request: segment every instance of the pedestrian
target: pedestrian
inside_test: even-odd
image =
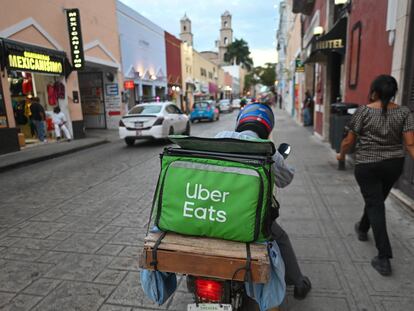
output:
[[[47,142],[46,138],[45,129],[45,122],[46,118],[45,111],[43,107],[40,103],[40,101],[38,97],[32,97],[30,108],[31,114],[30,118],[36,128],[37,135],[39,140],[42,142]]]
[[[397,81],[390,75],[380,75],[372,82],[369,93],[369,104],[360,106],[353,115],[348,126],[349,132],[342,142],[340,152],[337,156],[338,161],[344,161],[346,154],[356,141],[355,168],[355,176],[365,202],[365,207],[361,220],[354,225],[359,241],[368,241],[367,231],[372,228],[378,254],[372,259],[371,264],[381,275],[391,275],[391,267],[390,260],[393,256],[386,226],[385,207],[384,203],[393,185],[398,179],[402,173],[405,155],[403,144],[410,155],[414,160],[414,117],[408,107],[396,105],[393,101],[397,91]]]
[[[65,116],[64,114],[59,107],[55,107],[53,110],[52,119],[54,126],[56,138],[59,141],[61,138],[61,131],[63,131],[67,140],[71,142],[71,135],[66,125],[67,121]]]
[[[313,97],[308,89],[305,93],[305,98],[303,104],[303,110],[304,126],[309,126],[313,125],[313,110],[314,104]]]

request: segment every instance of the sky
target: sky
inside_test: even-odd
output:
[[[227,9],[232,15],[233,39],[244,39],[248,43],[255,66],[260,66],[267,62],[276,62],[275,40],[277,24],[277,8],[278,0],[120,0],[165,30],[179,37],[180,29],[180,20],[186,13],[192,23],[192,30],[194,41],[194,46],[197,51],[216,50],[215,46],[215,42],[219,37],[219,33],[221,16]]]

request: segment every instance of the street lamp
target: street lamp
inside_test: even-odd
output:
[[[323,27],[321,26],[316,26],[318,27],[314,27],[313,32],[314,35],[319,36],[317,35],[322,35],[324,31]]]
[[[349,1],[347,0],[335,0],[335,5],[342,5],[347,3]]]
[[[174,86],[172,86],[172,91],[176,91],[176,87]]]

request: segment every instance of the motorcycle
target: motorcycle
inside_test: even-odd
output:
[[[246,293],[245,282],[204,277],[199,276],[187,275],[186,280],[188,290],[193,296],[194,302],[187,305],[187,311],[251,311],[260,310],[254,299],[250,298]],[[278,152],[286,159],[291,152],[291,146],[286,143],[281,143],[278,148]],[[272,311],[280,310],[278,308],[274,308]]]

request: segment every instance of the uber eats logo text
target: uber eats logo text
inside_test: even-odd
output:
[[[214,202],[218,204],[222,203],[226,203],[226,199],[230,196],[230,192],[225,192],[215,189],[214,190],[208,189],[201,184],[195,183],[197,184],[186,183],[186,195],[184,204],[183,209],[183,216],[189,218],[196,218],[202,220],[215,222],[215,221],[223,223],[227,221],[227,215],[225,211],[219,210],[212,205],[207,203],[207,201]]]

